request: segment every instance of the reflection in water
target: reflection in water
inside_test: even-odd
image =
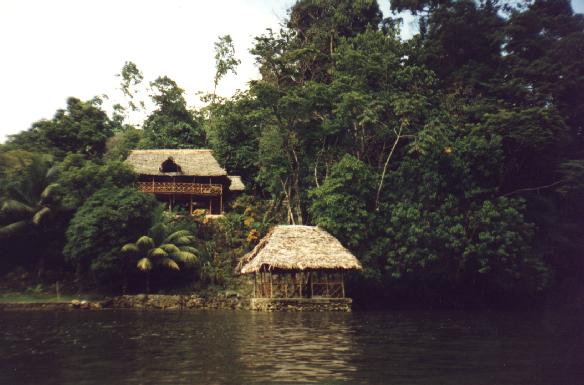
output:
[[[351,314],[343,313],[322,313],[317,315],[313,313],[251,313],[251,318],[241,325],[241,338],[238,348],[245,373],[261,373],[262,379],[276,383],[296,381],[304,382],[321,380],[336,381],[349,379],[349,374],[358,370],[350,361],[359,354],[358,349],[353,342],[353,332],[351,322]]]
[[[206,311],[192,312],[168,312],[103,311],[96,312],[0,312],[0,384],[273,384],[296,383],[347,384],[531,384],[584,384],[583,335],[582,318],[559,317],[559,321],[532,314],[440,312],[330,313],[267,313]]]

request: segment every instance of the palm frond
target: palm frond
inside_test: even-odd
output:
[[[136,244],[140,249],[144,250],[148,250],[154,248],[155,246],[153,239],[147,236],[142,236],[137,240]]]
[[[53,184],[49,184],[42,192],[40,198],[41,198],[41,202],[43,202],[50,198],[51,198],[59,184],[55,183],[51,183]]]
[[[172,259],[170,258],[166,258],[162,260],[162,265],[168,268],[175,270],[180,270],[180,268],[176,262]]]
[[[187,230],[179,230],[167,236],[162,243],[166,244],[167,243],[174,243],[174,241],[182,237],[192,236],[192,234]]]
[[[136,255],[140,251],[137,245],[133,243],[128,243],[121,248],[121,251],[124,253],[131,254],[136,253]]]
[[[148,258],[143,258],[139,260],[137,264],[138,269],[142,270],[143,271],[150,271],[152,268],[152,264]]]
[[[58,165],[54,165],[48,169],[45,175],[46,180],[50,182],[56,181],[59,177],[61,169],[60,169]]]
[[[192,265],[198,262],[199,258],[196,254],[185,251],[180,251],[172,254],[175,258],[187,264]]]
[[[157,257],[155,258],[167,257],[168,255],[168,253],[161,248],[159,247],[155,248],[153,248],[149,253],[149,257]]]
[[[159,247],[168,253],[170,254],[178,252],[180,252],[180,250],[176,245],[172,244],[164,244]]]
[[[42,209],[35,213],[32,219],[32,223],[36,226],[37,226],[47,217],[51,214],[51,209],[47,207],[43,207]]]
[[[181,246],[180,249],[180,251],[183,251],[190,252],[190,253],[198,255],[199,254],[199,250],[194,247],[190,246]]]
[[[177,238],[174,243],[180,245],[189,245],[193,243],[194,243],[195,239],[193,236],[184,236]]]
[[[20,218],[29,218],[34,215],[35,211],[33,207],[20,201],[10,199],[4,202],[0,209],[0,213],[3,217]]]
[[[22,183],[18,187],[13,185],[9,186],[7,190],[7,196],[12,200],[20,202],[26,205],[32,206],[36,203],[36,199],[30,196],[30,194],[25,190],[29,189],[28,186],[22,186],[26,183]]]
[[[17,234],[26,228],[31,223],[27,220],[23,220],[21,221],[15,222],[5,226],[0,227],[0,239],[4,239],[9,238]]]

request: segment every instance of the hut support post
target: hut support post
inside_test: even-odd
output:
[[[288,274],[285,274],[284,279],[284,286],[285,298],[288,298]]]
[[[220,210],[221,210],[220,214],[223,214],[224,210],[223,203],[223,185],[221,185],[220,202]]]
[[[271,272],[269,274],[270,291],[270,298],[273,298],[273,280]]]
[[[255,298],[257,297],[256,284],[257,278],[257,274],[254,274],[253,291],[253,297]]]
[[[313,272],[309,272],[310,288],[310,293],[311,299],[314,295],[314,279]]]
[[[326,286],[325,284],[326,290],[326,296],[329,297],[330,297],[330,291],[329,286],[328,273],[325,273],[325,280]]]
[[[192,216],[193,208],[193,196],[191,193],[190,197],[189,210],[189,216]]]
[[[297,277],[299,277],[298,284],[299,282],[299,295],[301,299],[303,295],[302,291],[303,277],[303,273],[299,273],[298,272]]]
[[[341,284],[342,294],[342,298],[345,298],[345,294],[344,277],[344,272],[341,272]]]

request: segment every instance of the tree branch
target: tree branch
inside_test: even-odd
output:
[[[547,185],[525,188],[518,189],[508,193],[501,195],[504,197],[523,192],[532,191],[537,191],[554,187],[562,183],[564,181],[560,180]]]

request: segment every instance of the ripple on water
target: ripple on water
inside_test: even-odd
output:
[[[293,383],[356,384],[584,384],[582,352],[582,329],[578,320],[555,323],[541,322],[542,316],[527,314],[443,312],[359,313],[261,313],[210,311],[190,312],[164,312],[105,311],[97,312],[4,312],[0,318],[0,355],[0,384],[250,384],[254,383],[275,384]],[[572,330],[569,335],[561,330]]]

